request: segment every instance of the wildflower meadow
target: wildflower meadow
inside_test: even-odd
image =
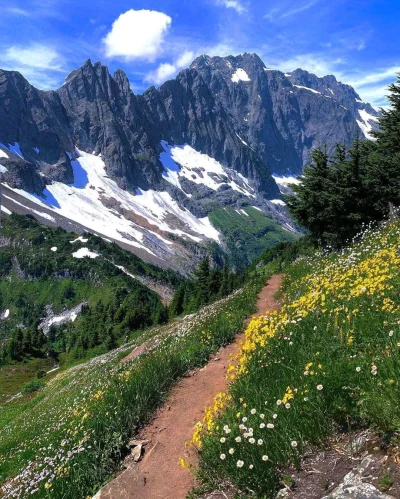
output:
[[[197,424],[191,444],[197,447],[200,453],[199,477],[203,483],[202,490],[232,486],[243,496],[272,497],[280,487],[281,472],[286,466],[299,464],[303,452],[323,447],[334,432],[351,432],[359,428],[369,427],[382,434],[400,430],[400,410],[398,402],[400,397],[400,311],[399,300],[400,278],[400,221],[386,223],[378,229],[367,228],[351,247],[341,252],[300,258],[285,270],[283,305],[280,310],[256,317],[248,325],[244,344],[238,358],[234,359],[227,374],[233,381],[228,394],[219,394],[213,407],[206,408],[204,419]]]
[[[112,477],[122,459],[129,451],[128,441],[162,401],[171,385],[189,370],[204,365],[210,356],[242,329],[244,318],[254,311],[257,294],[265,278],[261,277],[226,298],[204,308],[197,314],[178,319],[172,324],[152,329],[133,342],[118,349],[60,373],[41,390],[31,396],[14,400],[0,407],[0,496],[7,498],[37,497],[80,498],[90,497]],[[142,356],[121,364],[120,359],[145,342],[150,346]]]

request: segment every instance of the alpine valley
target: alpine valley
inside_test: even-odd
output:
[[[124,72],[118,69],[112,77],[104,64],[88,61],[68,76],[62,86],[53,92],[35,89],[19,72],[0,70],[0,173],[2,177],[2,211],[6,213],[31,214],[42,223],[80,234],[90,232],[131,251],[147,262],[185,274],[191,273],[206,255],[221,259],[228,254],[234,267],[240,270],[277,242],[294,239],[299,229],[290,219],[281,196],[303,171],[313,149],[326,145],[330,154],[337,143],[350,147],[355,138],[371,138],[370,132],[377,127],[380,114],[361,99],[351,86],[339,82],[331,75],[320,78],[301,69],[288,73],[268,68],[256,54],[244,54],[236,57],[200,57],[174,79],[166,82],[158,88],[151,87],[142,95],[135,95]]]

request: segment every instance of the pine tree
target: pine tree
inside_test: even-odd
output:
[[[170,309],[171,318],[172,317],[176,317],[180,315],[184,312],[185,292],[185,284],[181,283],[177,288],[174,294]]]
[[[209,258],[205,258],[200,264],[196,273],[197,280],[196,283],[196,302],[197,307],[203,306],[209,303],[210,297],[210,265]]]
[[[227,264],[225,262],[225,264],[222,271],[222,277],[219,292],[220,297],[222,298],[226,297],[229,293],[229,272]]]

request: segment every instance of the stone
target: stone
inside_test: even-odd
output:
[[[381,492],[371,484],[366,482],[368,474],[367,472],[374,460],[370,457],[366,456],[359,465],[345,476],[342,483],[329,494],[322,499],[394,499],[394,497]]]

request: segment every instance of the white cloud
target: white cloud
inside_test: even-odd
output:
[[[55,48],[47,45],[36,43],[26,46],[14,45],[10,47],[0,47],[0,67],[5,70],[20,72],[33,85],[41,89],[49,89],[57,87],[62,82],[65,72],[64,63],[64,59]]]
[[[29,12],[26,10],[16,7],[8,7],[5,9],[5,13],[8,14],[18,16],[29,17]]]
[[[164,63],[160,64],[158,68],[154,71],[148,74],[145,79],[147,81],[156,84],[160,84],[166,81],[166,80],[175,76],[179,70],[188,67],[195,57],[195,53],[191,51],[186,51],[181,55],[172,63]]]
[[[388,68],[380,70],[375,73],[365,74],[361,76],[356,77],[349,83],[354,86],[362,87],[376,83],[382,82],[388,80],[394,81],[397,73],[400,73],[400,66],[392,66]]]
[[[310,0],[303,4],[293,8],[290,8],[286,11],[284,7],[271,9],[263,18],[267,19],[272,22],[278,20],[293,16],[311,8],[319,2],[319,0]]]
[[[176,62],[176,66],[179,68],[183,68],[189,66],[193,61],[195,57],[195,56],[194,52],[190,51],[186,51],[178,58]]]
[[[243,4],[243,3],[238,0],[217,0],[217,5],[223,6],[227,8],[230,8],[236,10],[239,14],[243,14],[247,10]]]
[[[286,60],[279,60],[270,62],[271,67],[275,67],[285,72],[289,72],[299,68],[303,69],[320,77],[330,74],[334,74],[340,78],[342,74],[338,67],[344,63],[341,59],[329,60],[329,58],[324,57],[310,53],[305,54],[301,54]]]
[[[161,12],[148,10],[135,10],[131,9],[118,17],[114,22],[111,30],[103,40],[105,47],[107,57],[121,57],[128,60],[138,58],[154,61],[160,54],[164,40],[172,22],[171,17]]]
[[[60,56],[56,50],[51,47],[36,43],[34,43],[27,47],[14,45],[6,49],[3,57],[9,66],[20,66],[30,68],[58,70],[61,70],[60,61]]]
[[[176,74],[177,70],[176,66],[170,63],[161,63],[155,71],[150,73],[145,80],[156,84],[160,84],[172,77]]]

